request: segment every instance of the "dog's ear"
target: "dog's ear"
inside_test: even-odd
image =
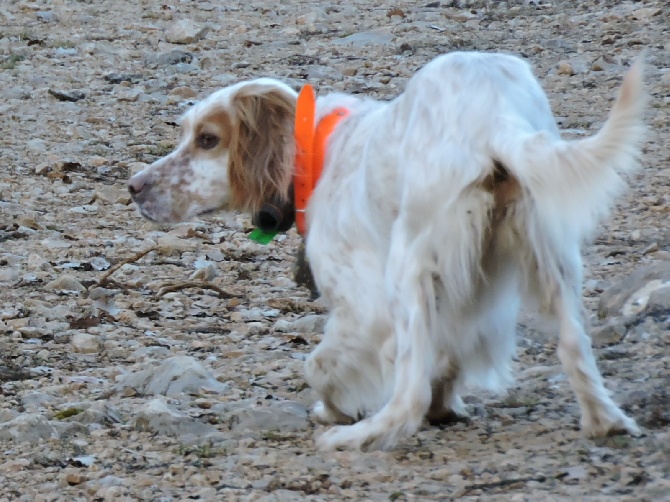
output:
[[[281,83],[266,79],[248,82],[238,90],[232,98],[233,119],[237,123],[233,126],[229,154],[230,180],[234,206],[240,209],[254,212],[260,209],[263,203],[275,199],[283,200],[287,199],[293,171],[294,152],[293,137],[293,130],[296,102],[296,93]]]

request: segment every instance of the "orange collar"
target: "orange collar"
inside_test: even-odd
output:
[[[338,124],[342,119],[349,115],[349,111],[345,108],[339,108],[322,118],[317,125],[315,120],[316,108],[316,100],[314,91],[311,85],[307,84],[302,89],[298,97],[296,108],[295,128],[294,132],[296,148],[295,165],[295,171],[293,180],[296,216],[296,224],[299,232],[302,236],[306,236],[306,225],[305,212],[313,191],[322,173],[325,157],[327,140]]]

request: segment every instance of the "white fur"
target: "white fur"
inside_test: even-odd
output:
[[[478,53],[452,53],[435,59],[415,75],[403,94],[388,104],[337,93],[317,99],[317,119],[341,105],[351,110],[329,139],[325,168],[307,210],[307,252],[319,290],[330,311],[323,340],[306,361],[306,380],[322,398],[314,407],[315,418],[326,423],[345,423],[327,430],[318,440],[320,448],[389,448],[418,429],[424,418],[439,419],[450,413],[466,413],[458,393],[471,384],[500,391],[511,381],[510,362],[515,350],[515,324],[522,301],[556,318],[559,326],[559,356],[581,408],[583,430],[593,436],[619,429],[638,434],[638,427],[611,400],[597,368],[581,314],[582,261],[579,247],[606,213],[623,184],[619,174],[636,167],[643,135],[643,90],[641,61],[628,74],[607,123],[594,137],[572,141],[562,140],[542,89],[526,63],[514,56]],[[218,197],[208,193],[202,185],[161,183],[161,178],[185,168],[162,160],[131,180],[131,191],[146,216],[172,222],[196,214],[201,208],[224,207],[231,189],[226,172],[203,174],[198,166],[186,167],[189,174],[223,186]],[[231,107],[232,99],[242,94],[277,92],[293,103],[296,93],[280,82],[261,78],[223,89],[197,105],[188,115],[193,127],[212,107]],[[274,139],[289,140],[292,131],[281,130]],[[197,200],[196,208],[186,204],[190,196]],[[227,153],[222,153],[217,165],[227,162]],[[507,175],[496,180],[493,171]]]
[[[517,312],[524,296],[558,319],[560,329],[558,353],[582,409],[582,428],[589,434],[604,434],[615,428],[637,433],[637,426],[612,401],[599,375],[581,317],[581,244],[604,215],[622,184],[618,173],[635,167],[643,132],[641,117],[643,109],[641,63],[627,76],[622,95],[603,129],[594,137],[576,141],[561,141],[545,95],[527,65],[516,57],[490,54],[453,53],[432,61],[410,81],[404,94],[387,104],[329,96],[318,101],[322,114],[345,101],[352,110],[351,118],[338,127],[330,141],[325,171],[309,205],[307,251],[317,284],[331,312],[323,340],[306,362],[306,380],[323,398],[314,411],[323,422],[340,421],[342,416],[364,419],[355,424],[333,427],[318,439],[321,448],[386,448],[417,430],[430,407],[463,412],[458,390],[473,384],[500,390],[511,381],[509,364],[514,351]],[[476,185],[493,170],[493,158],[502,163],[521,186],[521,195],[501,222],[491,223],[492,196]],[[487,232],[492,234],[489,249],[482,249]]]

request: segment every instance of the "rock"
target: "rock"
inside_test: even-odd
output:
[[[109,269],[111,265],[104,257],[100,256],[96,256],[90,260],[90,264],[92,268],[98,271],[101,271]],[[102,287],[97,289],[103,289]]]
[[[134,428],[139,431],[144,431],[157,434],[180,437],[181,441],[191,443],[197,444],[220,435],[216,428],[208,424],[201,422],[167,406],[161,399],[155,399],[141,406],[139,412],[132,421]]]
[[[111,73],[103,77],[108,82],[112,84],[119,84],[125,82],[137,83],[143,79],[143,75],[138,73]]]
[[[218,274],[218,270],[212,263],[202,268],[195,270],[189,277],[189,281],[203,281],[208,282],[215,278]]]
[[[275,323],[274,328],[275,331],[289,333],[289,332],[310,333],[323,333],[327,317],[326,315],[310,314],[291,322],[284,320],[280,320]]]
[[[186,251],[190,251],[196,248],[197,243],[192,240],[181,238],[171,233],[169,233],[157,238],[158,250],[161,254],[166,255],[179,254]]]
[[[572,65],[567,61],[563,60],[558,63],[557,70],[557,74],[560,75],[566,75],[571,76],[576,74],[575,70],[574,70]]]
[[[172,96],[175,96],[186,99],[193,98],[197,96],[197,92],[191,88],[187,86],[179,86],[172,89],[169,94]]]
[[[603,347],[616,344],[621,342],[627,332],[627,327],[625,321],[620,318],[614,318],[601,328],[595,331],[592,335],[592,343],[594,347]]]
[[[151,58],[151,57],[146,61],[159,65],[175,65],[181,63],[191,63],[193,60],[193,54],[191,53],[179,50],[174,50],[169,52],[160,54],[158,56]]]
[[[646,305],[644,311],[644,315],[657,318],[664,320],[670,315],[670,281],[668,281],[668,285],[651,291]]]
[[[330,80],[339,81],[344,78],[343,74],[337,69],[330,66],[318,65],[311,65],[306,68],[307,74],[307,78],[313,80],[317,80],[326,79]]]
[[[663,88],[667,89],[670,89],[670,69],[666,68],[660,79],[660,84]]]
[[[5,267],[0,270],[0,283],[12,283],[17,281],[19,277],[20,273],[16,268],[9,267]]]
[[[79,90],[65,91],[49,88],[48,93],[53,96],[60,101],[76,102],[86,98],[86,94]]]
[[[51,11],[37,11],[36,14],[37,19],[45,23],[52,23],[60,21],[58,17],[55,13]]]
[[[21,403],[24,408],[27,412],[35,412],[43,408],[56,403],[61,400],[51,395],[39,392],[29,392],[31,393],[24,394],[21,398]]]
[[[205,26],[204,27],[188,19],[183,19],[172,25],[165,33],[166,41],[177,44],[189,44],[201,40],[209,30],[209,28]]]
[[[24,413],[12,420],[4,423],[0,423],[0,440],[12,440],[18,443],[26,442],[35,443],[41,440],[56,439],[60,436],[55,427],[43,416],[37,413]]]
[[[186,356],[177,356],[165,360],[160,366],[153,368],[122,376],[116,386],[116,391],[121,391],[125,388],[132,388],[140,395],[163,395],[171,397],[176,397],[183,393],[192,394],[201,394],[203,390],[220,393],[227,391],[229,386],[217,381],[196,359]]]
[[[112,424],[121,423],[122,419],[121,413],[114,407],[108,403],[103,401],[97,401],[81,412],[64,419],[65,420],[77,422],[84,425],[93,424],[99,424],[108,426]]]
[[[387,46],[392,45],[394,36],[388,29],[380,29],[378,30],[356,33],[342,38],[333,40],[332,44],[339,45],[346,45],[363,46],[378,45]]]
[[[273,402],[267,406],[258,406],[254,399],[235,403],[231,406],[229,411],[223,411],[222,417],[233,431],[241,431],[245,430],[256,431],[274,431],[289,432],[306,430],[309,426],[307,410],[304,406],[296,402],[290,401]],[[220,407],[215,406],[212,410],[217,411]]]
[[[8,422],[18,417],[19,415],[20,414],[16,411],[11,409],[0,409],[0,423],[3,423]],[[0,376],[2,376],[2,374],[0,371]]]
[[[87,481],[87,477],[82,474],[79,470],[73,469],[66,469],[65,478],[65,482],[71,486],[75,486],[83,483]]]
[[[137,87],[130,89],[123,89],[118,91],[116,95],[119,102],[133,102],[131,103],[137,102],[140,97],[145,93],[145,89],[141,87]]]
[[[123,189],[114,185],[104,185],[97,188],[91,202],[101,201],[110,204],[119,204],[128,205],[131,201],[131,199],[128,190],[124,187]]]
[[[598,317],[604,318],[622,315],[637,315],[647,307],[651,295],[654,291],[670,286],[670,261],[663,261],[647,266],[641,267],[603,292],[599,301],[598,310]]]
[[[83,292],[87,290],[77,279],[72,276],[64,274],[55,279],[44,286],[44,289],[48,291],[73,292]]]
[[[28,258],[27,266],[29,270],[40,271],[48,271],[52,269],[51,264],[45,259],[41,256],[35,253],[31,253]]]
[[[20,87],[10,87],[6,92],[6,97],[9,99],[15,99],[26,100],[31,99],[32,95],[31,95],[30,91]]]
[[[73,335],[71,343],[75,352],[85,354],[90,354],[97,353],[101,350],[101,345],[99,337],[85,333],[77,333]]]
[[[662,11],[660,8],[643,7],[638,9],[634,10],[631,14],[633,18],[639,20],[643,20],[659,15]]]

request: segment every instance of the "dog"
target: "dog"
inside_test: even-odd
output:
[[[317,286],[329,311],[323,339],[305,362],[306,381],[321,397],[312,410],[317,421],[333,425],[316,442],[322,449],[385,449],[417,431],[425,419],[436,421],[466,413],[460,394],[471,385],[499,391],[510,383],[517,314],[522,303],[554,318],[559,326],[558,355],[581,409],[581,428],[592,437],[618,431],[639,435],[639,427],[613,402],[598,370],[582,315],[582,244],[596,229],[624,185],[621,175],[638,167],[644,133],[643,61],[639,60],[628,70],[609,117],[597,135],[574,140],[562,140],[545,94],[527,62],[512,55],[456,51],[437,58],[417,72],[401,95],[387,103],[339,93],[317,98],[315,116],[303,121],[318,124],[340,109],[345,111],[326,139],[323,171],[306,208],[306,250]],[[184,115],[181,141],[174,151],[129,179],[129,190],[143,217],[160,222],[178,222],[219,209],[258,212],[269,200],[291,206],[298,154],[294,131],[298,98],[294,89],[275,79],[261,78],[228,86],[196,104]]]

